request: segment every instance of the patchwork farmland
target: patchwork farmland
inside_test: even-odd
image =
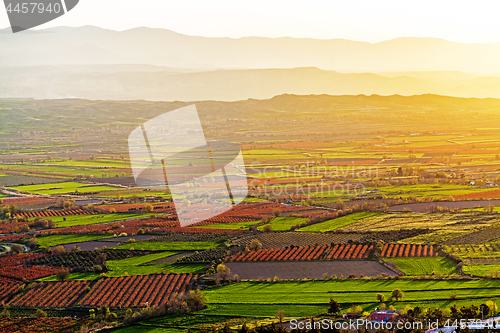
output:
[[[0,100],[0,111],[18,109],[29,115],[35,107],[47,111],[46,122],[64,122],[72,131],[55,126],[55,130],[69,145],[62,150],[47,133],[36,133],[36,139],[13,132],[0,132],[0,275],[0,332],[33,329],[33,317],[44,330],[52,323],[52,332],[76,332],[109,327],[113,333],[150,331],[172,333],[191,331],[212,332],[264,332],[274,321],[305,318],[342,320],[342,313],[354,313],[366,319],[375,308],[394,309],[419,321],[430,308],[429,317],[451,318],[453,306],[474,318],[492,315],[499,298],[500,258],[499,172],[498,131],[485,129],[498,118],[491,110],[500,105],[500,101],[459,100],[440,97],[350,96],[305,96],[285,95],[269,100],[251,100],[223,104],[213,101],[199,102],[209,129],[205,134],[210,142],[222,139],[239,144],[247,167],[247,198],[227,211],[219,208],[220,193],[210,193],[211,183],[190,182],[190,188],[204,190],[182,199],[182,207],[214,211],[217,215],[188,226],[181,226],[178,218],[179,202],[174,202],[168,189],[144,189],[136,186],[128,156],[127,134],[145,121],[136,111],[180,107],[185,102],[150,104],[146,101],[74,101]],[[82,113],[98,107],[109,127],[95,131],[92,117],[55,117],[53,112],[64,112],[70,107]],[[460,113],[453,130],[431,117],[438,113]],[[276,115],[276,122],[263,121],[258,110]],[[339,304],[339,312],[329,313],[331,298]],[[479,312],[487,303],[491,310],[487,315]],[[417,306],[425,313],[415,316]],[[185,177],[181,169],[175,177]],[[48,153],[36,154],[42,148]]]

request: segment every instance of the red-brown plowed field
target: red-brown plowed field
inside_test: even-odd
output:
[[[4,198],[3,200],[3,204],[0,204],[0,206],[8,205],[25,206],[43,204],[47,204],[54,203],[57,201],[54,199],[50,198],[28,197],[19,197],[17,198]]]
[[[8,254],[0,256],[0,276],[6,278],[10,279],[23,281],[28,280],[34,280],[39,278],[56,274],[56,273],[62,269],[56,268],[36,266],[26,267],[28,266],[18,266],[29,260],[38,258],[44,255],[42,254],[26,253],[24,254]]]
[[[143,210],[147,203],[138,203],[136,204],[125,204],[107,205],[95,206],[95,208],[102,209],[110,212],[114,210],[117,212],[130,212],[139,211]],[[171,203],[153,203],[153,213],[175,213],[175,210]]]
[[[27,238],[27,235],[21,234],[14,234],[10,235],[2,235],[0,236],[0,240],[9,242],[13,242],[22,239]]]
[[[454,200],[459,200],[490,199],[500,199],[500,189],[497,189],[493,190],[478,192],[456,195],[453,196]]]
[[[82,325],[87,323],[87,319],[77,319],[70,317],[57,317],[35,318],[26,317],[20,318],[6,317],[0,319],[0,333],[14,333],[12,332],[21,333],[70,333],[79,332]]]
[[[20,295],[11,301],[10,305],[16,307],[59,308],[70,307],[83,295],[86,287],[91,285],[92,281],[78,280],[73,281],[59,282],[41,282],[34,285],[29,291],[22,295]]]
[[[22,264],[27,261],[34,259],[40,258],[40,257],[44,256],[44,254],[38,253],[24,253],[20,254],[10,254],[0,255],[0,267],[10,266],[14,266]]]
[[[61,270],[60,268],[45,267],[39,266],[29,266],[31,267],[23,266],[7,266],[5,267],[0,267],[0,276],[18,280],[22,281],[27,280],[33,280],[55,274]]]
[[[173,228],[168,228],[164,230],[168,232],[189,233],[198,233],[202,234],[217,233],[238,234],[243,234],[249,232],[245,230],[218,229],[206,228],[184,227],[171,227]]]
[[[166,275],[158,274],[149,275],[129,276],[100,279],[77,305],[87,307],[98,307],[104,305],[111,307],[122,307],[126,308],[133,307],[140,307],[146,304],[153,305],[164,305],[174,293],[182,293],[193,289],[195,280],[199,276],[196,274],[170,274]]]
[[[11,296],[12,295],[19,291],[19,290],[23,285],[23,284],[16,281],[15,283],[7,282],[0,280],[0,303],[3,303],[7,301]]]

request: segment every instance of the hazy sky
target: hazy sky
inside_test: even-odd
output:
[[[286,36],[319,38],[323,39],[338,38],[374,42],[401,37],[437,37],[453,41],[473,43],[500,42],[500,1],[492,0],[488,1],[392,0],[309,0],[305,1],[259,0],[246,1],[232,0],[80,0],[80,4],[66,15],[39,27],[94,25],[115,30],[124,30],[141,26],[164,28],[190,35],[226,37],[259,36],[277,37]],[[0,12],[0,27],[5,27],[9,25],[5,7]]]

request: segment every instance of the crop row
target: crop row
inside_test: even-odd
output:
[[[325,214],[325,211],[312,211],[308,212],[295,214],[296,217],[310,218],[315,217],[321,216]]]
[[[20,288],[22,288],[23,284],[19,283],[6,283],[2,281],[1,283],[0,281],[0,303],[4,303],[5,302],[14,294],[19,291]]]
[[[227,211],[223,210],[216,206],[202,206],[190,207],[194,211],[204,209],[210,209],[216,212],[219,208],[220,212],[216,217],[208,219],[200,223],[200,225],[206,224],[225,223],[232,223],[250,221],[258,220],[264,217],[272,217],[273,211],[278,210],[281,212],[301,212],[313,210],[313,208],[296,205],[288,205],[276,203],[269,203],[264,203],[240,204]],[[184,214],[184,218],[189,218],[189,214]],[[196,212],[193,213],[193,218],[196,218]]]
[[[98,264],[103,264],[103,261],[110,260],[116,260],[145,255],[152,253],[148,251],[134,251],[123,249],[102,249],[104,250],[84,251],[76,251],[68,252],[47,256],[45,256],[28,261],[27,264],[32,265],[45,265],[53,267],[65,267],[69,268],[86,267],[92,267]]]
[[[500,252],[500,244],[496,243],[485,243],[487,244],[473,245],[474,244],[468,245],[454,245],[446,246],[445,248],[446,252],[454,253],[458,253],[491,252]]]
[[[24,217],[28,218],[45,217],[61,216],[76,215],[84,215],[93,214],[89,211],[80,209],[77,209],[73,210],[64,210],[52,211],[52,210],[33,212],[27,212],[21,213],[16,215],[16,217]]]
[[[236,230],[226,229],[218,229],[206,228],[184,227],[170,227],[172,228],[165,229],[165,231],[170,232],[188,233],[199,234],[218,234],[216,233],[223,234],[240,234],[247,233],[247,231],[246,230],[242,230],[234,229]]]
[[[373,249],[373,245],[353,244],[331,244],[333,245],[288,247],[277,249],[263,249],[255,251],[244,252],[232,257],[227,261],[238,261],[242,262],[247,261],[291,261],[330,260],[342,260],[365,259],[369,257]]]
[[[43,257],[44,255],[45,254],[37,253],[24,253],[20,254],[10,254],[0,255],[0,267],[13,266],[19,265],[24,263],[28,261]]]
[[[237,240],[234,242],[243,246],[243,247],[248,246],[253,239],[257,239],[262,244],[263,248],[279,248],[291,246],[308,246],[338,244],[352,242],[357,242],[363,238],[366,234],[356,233],[337,233],[327,234],[303,232],[283,232],[279,233],[266,233],[245,237]]]
[[[0,318],[0,333],[24,332],[35,333],[71,333],[78,332],[83,323],[87,323],[87,319],[79,319],[68,317],[50,317],[34,318],[24,317],[20,318],[8,317]]]
[[[4,267],[0,267],[0,276],[23,281],[28,280],[33,280],[44,277],[48,276],[53,275],[60,271],[61,269],[54,268],[50,267],[34,266],[26,267],[28,266],[8,266]]]
[[[204,234],[182,233],[168,233],[168,234],[152,238],[146,241],[153,242],[220,242],[225,240],[231,236],[227,234]]]
[[[58,282],[43,282],[35,284],[29,291],[24,294],[17,297],[9,303],[11,306],[20,307],[63,308],[72,306],[84,293],[86,287],[91,285],[91,281],[79,280],[74,281]]]
[[[153,228],[161,228],[172,227],[176,227],[180,226],[178,220],[163,218],[150,218],[143,221],[143,224],[148,227]]]
[[[0,233],[5,233],[5,234],[9,233],[13,233],[17,230],[15,229],[21,228],[25,225],[28,225],[32,222],[7,222],[7,221],[0,224]]]
[[[34,205],[43,204],[55,203],[56,200],[52,198],[30,197],[18,197],[14,198],[7,198],[3,199],[3,204],[0,205],[1,206],[5,205],[26,206]]]
[[[158,274],[146,275],[130,276],[100,279],[77,305],[87,307],[96,307],[104,305],[111,307],[136,307],[148,305],[164,305],[174,293],[182,293],[191,290],[194,286],[195,279],[197,279],[199,275],[187,274],[170,274],[166,275]]]
[[[95,206],[95,208],[101,209],[110,212],[114,211],[117,212],[129,212],[140,211],[144,209],[146,205],[145,203],[139,203],[135,204],[125,204],[107,205]],[[152,204],[154,213],[171,213],[175,212],[175,208],[173,207],[171,203],[155,203],[157,204]]]
[[[130,235],[135,234],[142,228],[143,232],[146,228],[153,229],[155,223],[168,222],[161,226],[164,227],[168,227],[168,225],[177,225],[179,224],[170,224],[166,219],[134,219],[102,224],[96,224],[80,226],[75,226],[46,230],[42,231],[47,234],[81,234],[98,233],[102,234],[106,233],[110,234],[117,233],[126,233]],[[152,224],[148,224],[150,220]]]
[[[431,229],[418,229],[405,229],[382,231],[372,231],[366,232],[364,237],[362,237],[361,242],[370,243],[376,243],[380,240],[382,240],[386,243],[396,242],[403,239],[412,238],[424,234],[429,233]]]
[[[251,204],[239,205],[230,210],[222,215],[233,216],[260,215],[263,214],[265,215],[272,214],[275,209],[285,212],[302,211],[313,210],[313,208],[308,207],[304,206],[294,205],[290,205],[275,203],[269,203],[255,203]]]
[[[432,257],[439,256],[433,245],[409,244],[385,244],[383,248],[381,253],[381,257]]]
[[[13,284],[21,283],[19,281],[4,277],[1,277],[0,275],[0,283]]]
[[[481,230],[447,240],[442,243],[444,245],[457,245],[474,244],[478,244],[490,241],[497,238],[500,238],[500,227],[490,227]]]
[[[13,242],[17,241],[21,239],[27,238],[28,237],[24,234],[12,234],[10,235],[0,235],[0,240],[2,241],[9,242]]]
[[[191,263],[210,262],[219,260],[223,260],[225,258],[233,255],[236,253],[240,252],[240,247],[234,246],[229,249],[225,247],[222,247],[209,249],[186,256],[183,257],[177,260],[178,263]]]
[[[215,224],[226,223],[236,223],[243,222],[254,221],[258,219],[258,217],[232,217],[228,216],[228,217],[221,216],[217,216],[194,224],[192,224],[196,226],[205,225]]]

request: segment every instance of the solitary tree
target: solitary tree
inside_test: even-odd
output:
[[[65,281],[69,278],[70,274],[69,271],[65,270],[60,270],[56,275],[57,280],[63,282],[61,281]]]
[[[489,305],[487,305],[483,303],[479,306],[479,310],[481,314],[482,319],[483,319],[489,315],[490,310],[488,306]]]
[[[44,311],[40,309],[37,309],[36,312],[35,316],[38,318],[43,318],[47,317],[47,313]]]
[[[63,208],[66,209],[71,209],[75,208],[75,201],[71,199],[72,200],[65,200],[63,203]],[[76,190],[75,191],[76,193]]]
[[[96,260],[97,264],[102,265],[100,264],[105,264],[106,262],[106,254],[104,253],[100,253],[100,254],[96,256]]]
[[[281,309],[279,309],[275,315],[275,318],[279,320],[280,323],[282,323],[285,317],[285,311]]]
[[[38,242],[36,238],[32,238],[28,241],[27,246],[30,247],[32,249],[36,248],[36,247],[38,244]]]
[[[14,254],[18,254],[24,252],[24,250],[23,246],[22,246],[18,244],[13,244],[10,248],[10,252]]]
[[[231,275],[230,270],[228,267],[223,264],[219,264],[217,267],[217,277],[222,280],[227,280],[229,279]]]
[[[488,307],[490,311],[490,315],[496,315],[498,311],[498,307],[496,303],[493,301],[487,301],[486,304]]]
[[[252,250],[257,250],[262,249],[262,243],[257,239],[252,239],[251,243],[250,241],[249,249]]]
[[[52,249],[52,253],[58,255],[56,254],[60,254],[66,252],[66,248],[65,250],[64,246],[60,245]]]
[[[198,290],[194,290],[188,291],[190,292],[186,294],[186,303],[188,304],[190,311],[196,311],[204,309],[205,307],[206,300],[204,295],[201,290],[197,289]]]
[[[145,205],[144,209],[147,213],[151,213],[154,209],[154,207],[150,204],[149,203]]]
[[[335,314],[337,314],[341,311],[339,303],[334,300],[333,297],[331,297],[329,302],[329,306],[328,313]]]
[[[272,213],[275,217],[279,217],[281,214],[281,210],[277,209],[279,208],[274,208],[276,209],[273,209]]]
[[[403,292],[398,288],[397,288],[393,290],[391,294],[392,298],[396,299],[396,301],[397,301],[402,298],[403,298]]]
[[[381,303],[383,303],[386,299],[385,295],[381,294],[382,293],[377,293],[377,301]]]
[[[265,226],[264,224],[263,231],[267,233],[274,231],[273,230],[272,225],[268,224],[266,224]]]
[[[8,208],[9,213],[12,215],[16,214],[18,212],[18,208],[14,205],[9,205]]]

